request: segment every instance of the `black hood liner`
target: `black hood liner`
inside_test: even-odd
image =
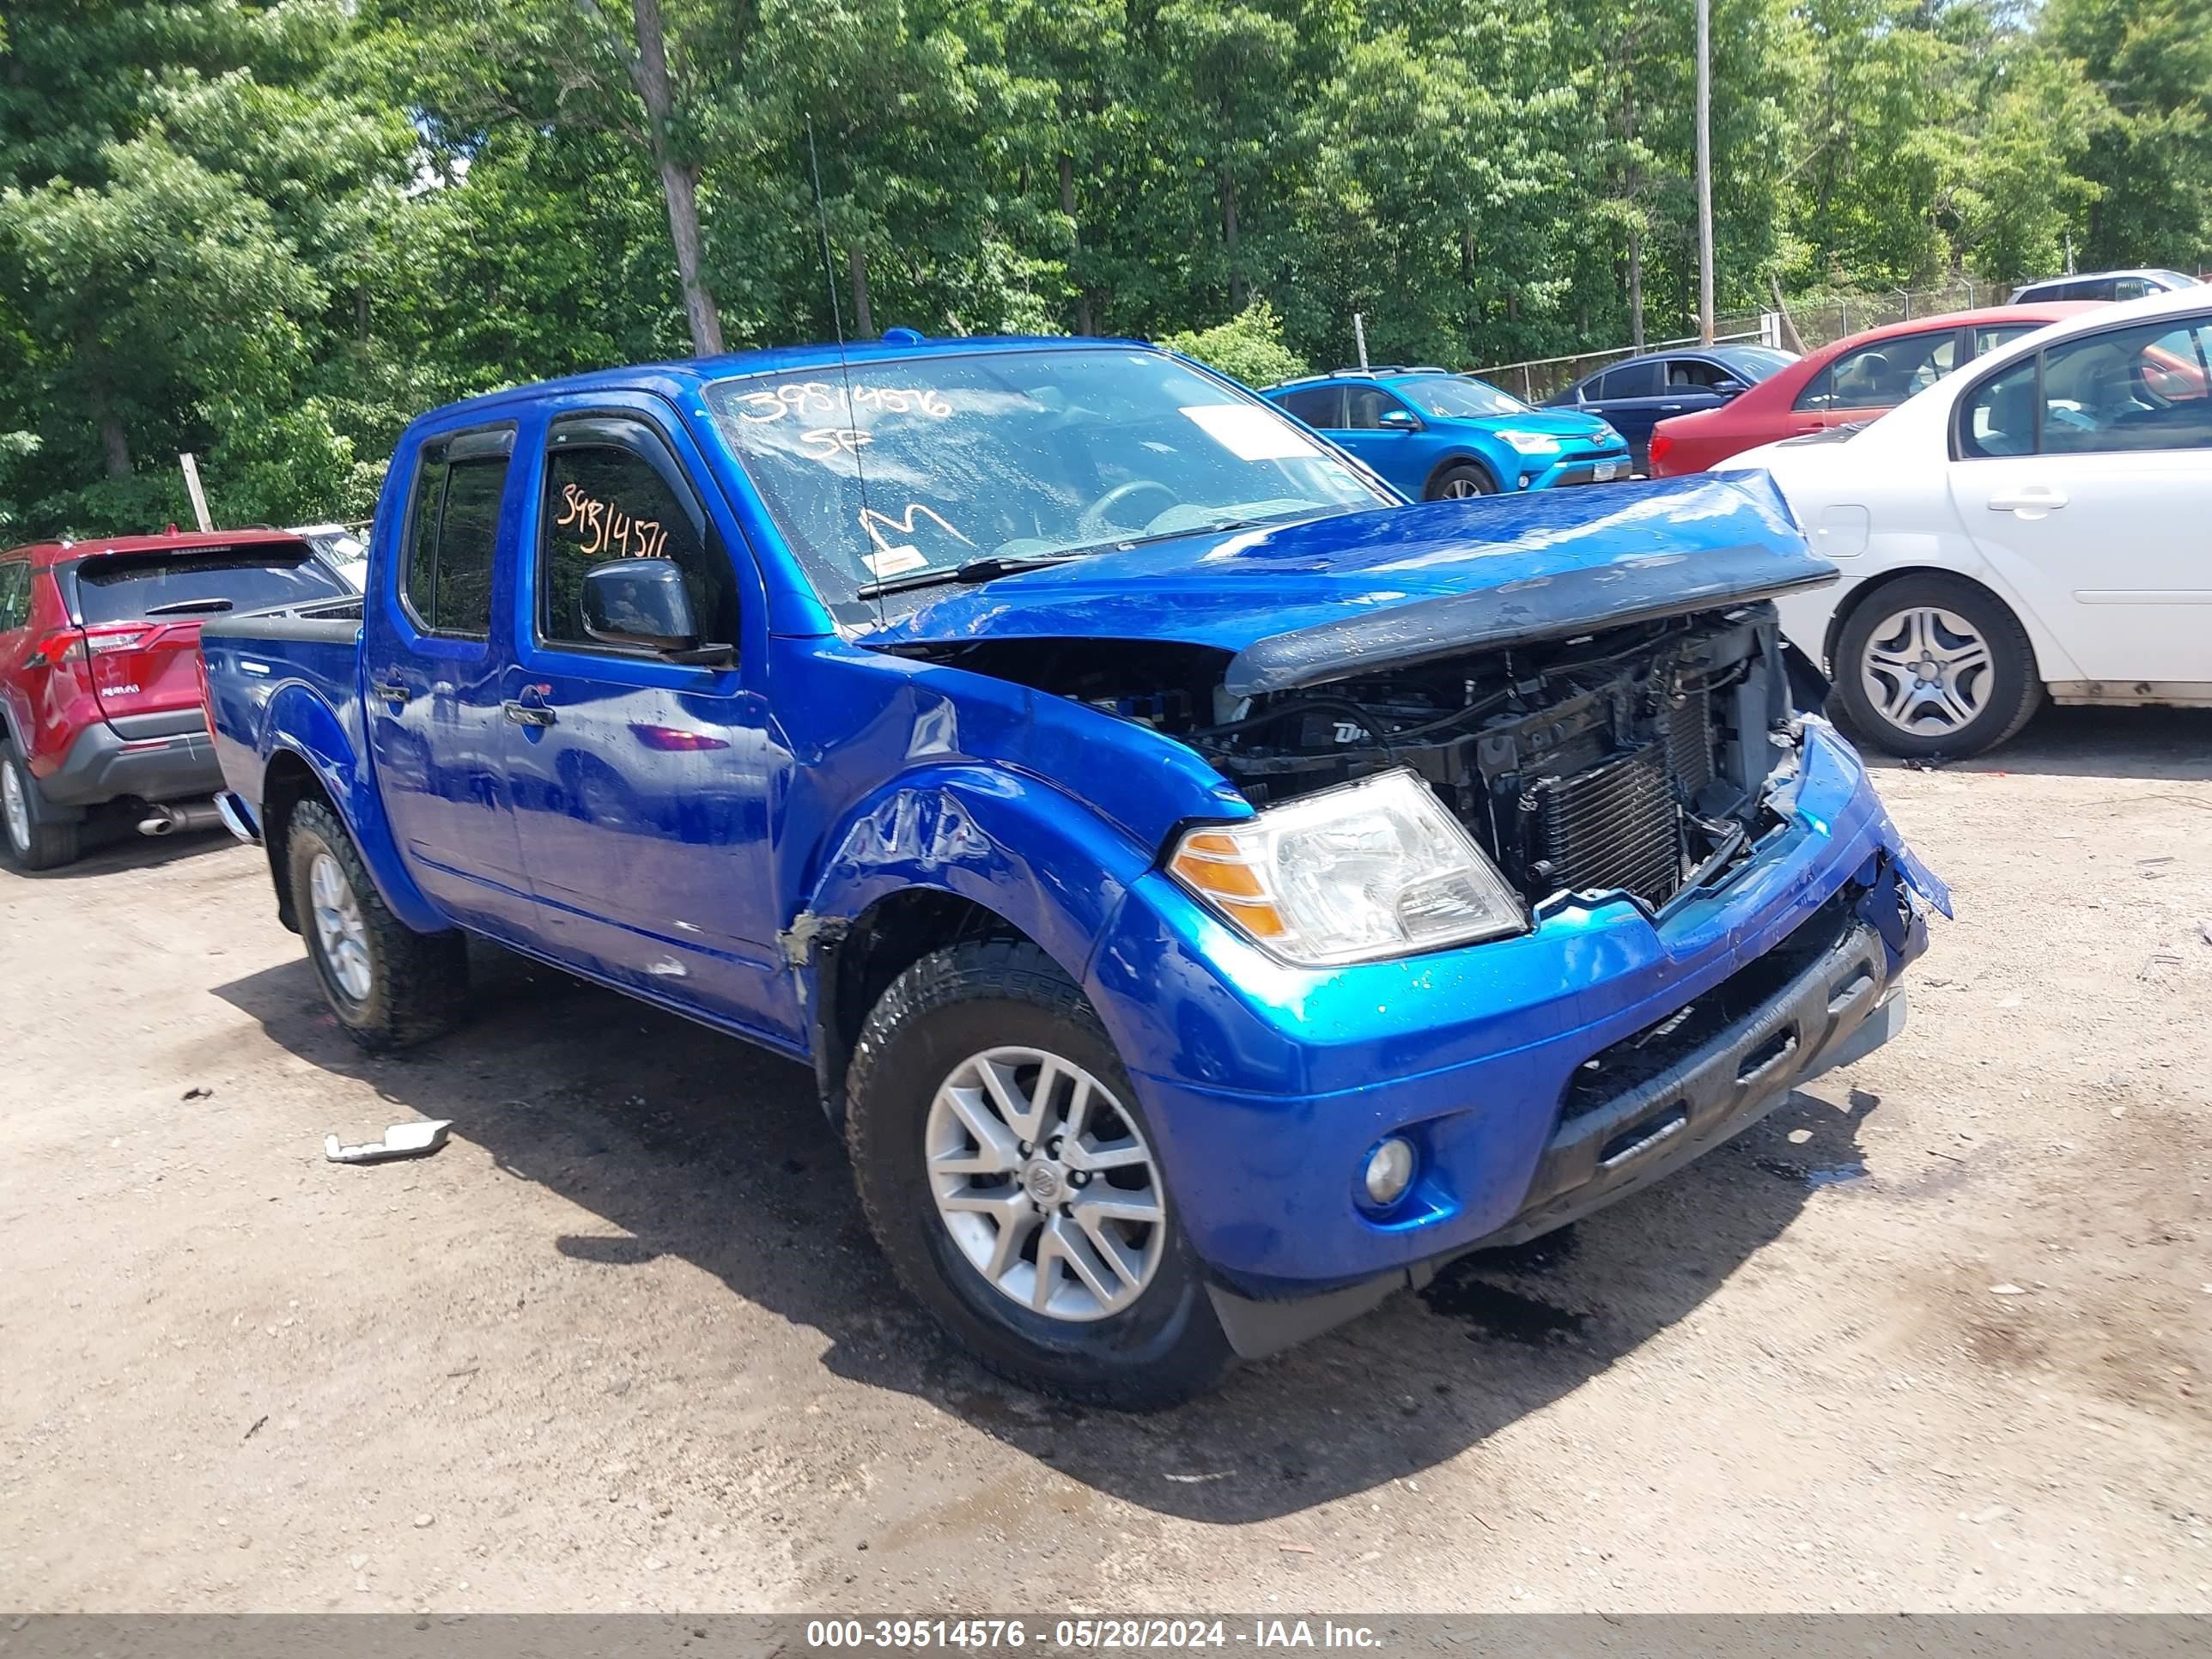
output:
[[[1781,555],[1770,544],[1700,551],[1689,558],[1665,556],[1632,558],[1556,572],[1540,579],[1414,601],[1271,636],[1243,648],[1229,664],[1224,688],[1239,697],[1295,689],[1382,669],[1404,667],[1480,649],[1569,638],[1604,629],[1754,601],[1824,586],[1838,579],[1837,567],[1808,551]]]

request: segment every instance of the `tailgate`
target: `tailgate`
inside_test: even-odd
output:
[[[201,708],[198,666],[201,627],[211,616],[347,594],[348,590],[303,542],[258,542],[234,547],[203,546],[171,551],[117,553],[88,556],[75,564],[70,586],[71,608],[82,625],[92,686],[104,718],[122,729],[155,726],[164,730]]]

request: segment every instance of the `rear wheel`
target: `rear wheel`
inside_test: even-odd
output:
[[[326,999],[349,1036],[364,1048],[378,1053],[424,1041],[451,1027],[462,1009],[468,985],[465,943],[459,933],[419,933],[393,917],[374,887],[351,837],[331,809],[317,800],[297,805],[290,817],[286,850],[295,908]]]
[[[1497,493],[1497,486],[1484,469],[1473,464],[1459,464],[1443,469],[1430,483],[1426,497],[1431,500],[1464,499]]]
[[[1982,588],[1955,577],[1932,575],[1905,578],[1879,588],[1856,606],[1837,638],[1834,691],[1851,726],[1875,746],[1904,757],[1966,757],[1984,751],[2014,736],[2039,706],[2044,692],[2026,631],[2008,608]]]
[[[1035,945],[998,939],[956,945],[924,958],[896,980],[864,1024],[848,1075],[848,1138],[859,1190],[872,1228],[901,1281],[983,1364],[1027,1387],[1115,1407],[1146,1410],[1173,1405],[1213,1385],[1231,1361],[1125,1072],[1081,991]]]
[[[27,871],[46,870],[71,863],[81,854],[81,824],[71,817],[58,812],[46,803],[34,778],[11,743],[0,740],[0,854],[12,867]]]

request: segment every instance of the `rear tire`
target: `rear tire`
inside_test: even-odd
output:
[[[1498,486],[1483,467],[1471,463],[1462,463],[1446,467],[1430,481],[1426,496],[1427,500],[1466,499],[1498,493]]]
[[[1933,574],[1907,577],[1881,586],[1856,604],[1837,636],[1833,695],[1854,733],[1882,750],[1905,758],[1966,757],[1985,751],[2017,734],[2040,706],[2044,694],[2030,641],[2016,617],[1989,592],[1960,578]]]
[[[61,812],[46,803],[35,779],[11,743],[0,740],[0,859],[16,870],[32,872],[51,869],[75,862],[82,853],[81,823],[72,816]]]
[[[847,1140],[866,1217],[897,1278],[961,1345],[993,1371],[1031,1389],[1119,1409],[1149,1410],[1176,1405],[1215,1385],[1233,1359],[1152,1150],[1156,1145],[1112,1045],[1081,992],[1043,951],[1024,941],[1000,939],[959,944],[924,957],[896,980],[865,1021],[848,1075]],[[1012,1100],[1038,1114],[1029,1121],[997,1103]],[[1122,1267],[1119,1274],[1097,1241],[1103,1233]],[[1039,1124],[1035,1142],[1020,1139],[1024,1120]],[[1060,1240],[1085,1254],[1080,1268]],[[1100,1200],[1117,1212],[1102,1219]]]
[[[459,932],[424,934],[410,929],[393,916],[381,898],[349,832],[329,806],[313,799],[296,805],[290,817],[285,849],[295,915],[326,999],[348,1035],[369,1053],[385,1052],[421,1042],[451,1028],[463,1010],[467,989],[465,945]]]

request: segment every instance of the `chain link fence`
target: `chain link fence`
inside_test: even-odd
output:
[[[2003,302],[2009,289],[1962,280],[1943,287],[1918,290],[1894,290],[1881,294],[1815,296],[1790,302],[1785,310],[1731,313],[1716,318],[1716,342],[1762,344],[1790,350],[1812,350],[1851,334],[1893,322]],[[1696,345],[1696,335],[1646,343],[1480,368],[1468,371],[1534,404],[1540,403],[1608,363],[1646,352]]]

